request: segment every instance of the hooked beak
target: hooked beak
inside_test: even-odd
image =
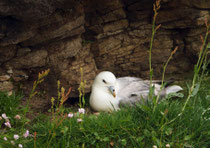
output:
[[[109,88],[108,86],[109,90],[114,97],[115,98],[116,97],[116,93],[114,87],[115,86],[109,86]]]

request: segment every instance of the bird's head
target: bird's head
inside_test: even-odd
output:
[[[116,87],[115,89],[116,85],[116,81],[117,83],[115,75],[111,72],[107,71],[102,71],[104,72],[100,72],[96,77],[93,84],[93,87],[101,88],[106,90],[110,93],[115,97],[116,97],[116,89],[115,91]]]

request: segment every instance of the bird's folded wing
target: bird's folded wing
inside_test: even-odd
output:
[[[133,77],[123,77],[117,79],[117,93],[118,99],[119,99],[121,104],[134,104],[137,102],[141,101],[145,100],[144,101],[148,99],[149,88],[150,86],[150,81],[148,80],[143,80],[139,78]],[[177,85],[172,85],[174,86],[169,86],[165,88],[160,92],[161,97],[173,92],[177,92],[183,89],[181,87]],[[153,80],[152,83],[153,86],[155,86],[155,92],[153,92],[157,95],[160,90],[161,85],[160,85],[156,83],[161,82],[158,80]]]
[[[120,100],[121,103],[124,104],[134,104],[142,99],[142,98],[145,99],[147,98],[149,90],[149,84],[148,82],[144,82],[142,79],[133,77],[122,77],[117,79],[117,95]]]

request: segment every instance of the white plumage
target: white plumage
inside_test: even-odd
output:
[[[117,79],[112,72],[106,71],[104,71],[99,73],[96,77],[92,86],[92,91],[90,97],[90,104],[92,108],[96,111],[105,111],[107,112],[120,109],[119,108],[119,104],[128,104],[133,105],[143,99],[146,100],[148,97],[149,89],[150,85],[148,80],[143,80],[139,78],[133,77],[125,77],[119,78]],[[153,83],[153,85],[155,88],[154,92],[157,96],[159,92],[161,97],[162,97],[170,93],[175,92],[182,90],[181,86],[175,85],[166,87],[160,92],[160,87],[161,87],[159,84]]]

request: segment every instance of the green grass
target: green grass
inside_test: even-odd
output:
[[[209,111],[204,112],[209,108],[210,95],[210,78],[205,78],[204,82],[201,86],[199,92],[195,96],[190,99],[182,116],[178,117],[174,122],[169,123],[169,121],[173,119],[181,112],[185,99],[183,98],[168,98],[158,104],[154,113],[153,110],[154,105],[150,102],[146,105],[142,105],[140,104],[135,107],[126,107],[118,112],[108,113],[102,113],[98,116],[90,114],[80,115],[77,113],[84,121],[80,123],[76,122],[78,117],[68,118],[63,117],[57,118],[61,123],[52,122],[51,117],[43,114],[35,119],[31,124],[27,125],[22,130],[18,124],[12,128],[0,134],[0,147],[11,147],[10,141],[4,141],[3,138],[5,136],[12,141],[14,133],[20,135],[20,139],[14,142],[23,144],[24,147],[50,147],[57,148],[64,147],[62,148],[71,147],[112,147],[110,146],[119,147],[151,147],[156,144],[159,147],[165,147],[166,144],[170,144],[173,147],[208,147],[210,139],[210,128]],[[28,128],[31,134],[36,133],[36,142],[33,137],[23,138],[22,135]],[[55,133],[51,139],[53,130]]]
[[[178,147],[184,147],[188,146],[197,147],[206,147],[210,144],[208,137],[210,137],[210,126],[209,120],[205,120],[205,115],[202,115],[209,107],[207,94],[210,94],[209,78],[205,86],[203,86],[197,95],[190,100],[183,115],[174,122],[168,124],[166,123],[176,117],[180,112],[183,106],[183,100],[166,100],[159,103],[156,110],[153,114],[153,105],[151,104],[147,106],[139,105],[135,108],[128,107],[112,114],[103,113],[98,116],[90,115],[84,117],[84,122],[78,124],[75,117],[71,119],[67,118],[56,130],[56,134],[50,147],[75,147],[84,145],[86,147],[108,147],[113,142],[115,147],[151,147],[155,145],[164,147],[168,142],[171,146]],[[48,121],[45,125],[41,119],[38,123],[32,126],[32,130],[37,132],[38,137],[37,140],[37,147],[46,145],[49,129],[51,129],[53,125]]]
[[[12,115],[12,117],[16,115],[16,114],[20,112],[20,108],[18,108],[20,104],[20,101],[23,96],[20,94],[14,94],[14,93],[10,96],[8,96],[6,92],[0,92],[0,111],[1,115],[3,113],[7,113],[7,115],[11,117]]]

